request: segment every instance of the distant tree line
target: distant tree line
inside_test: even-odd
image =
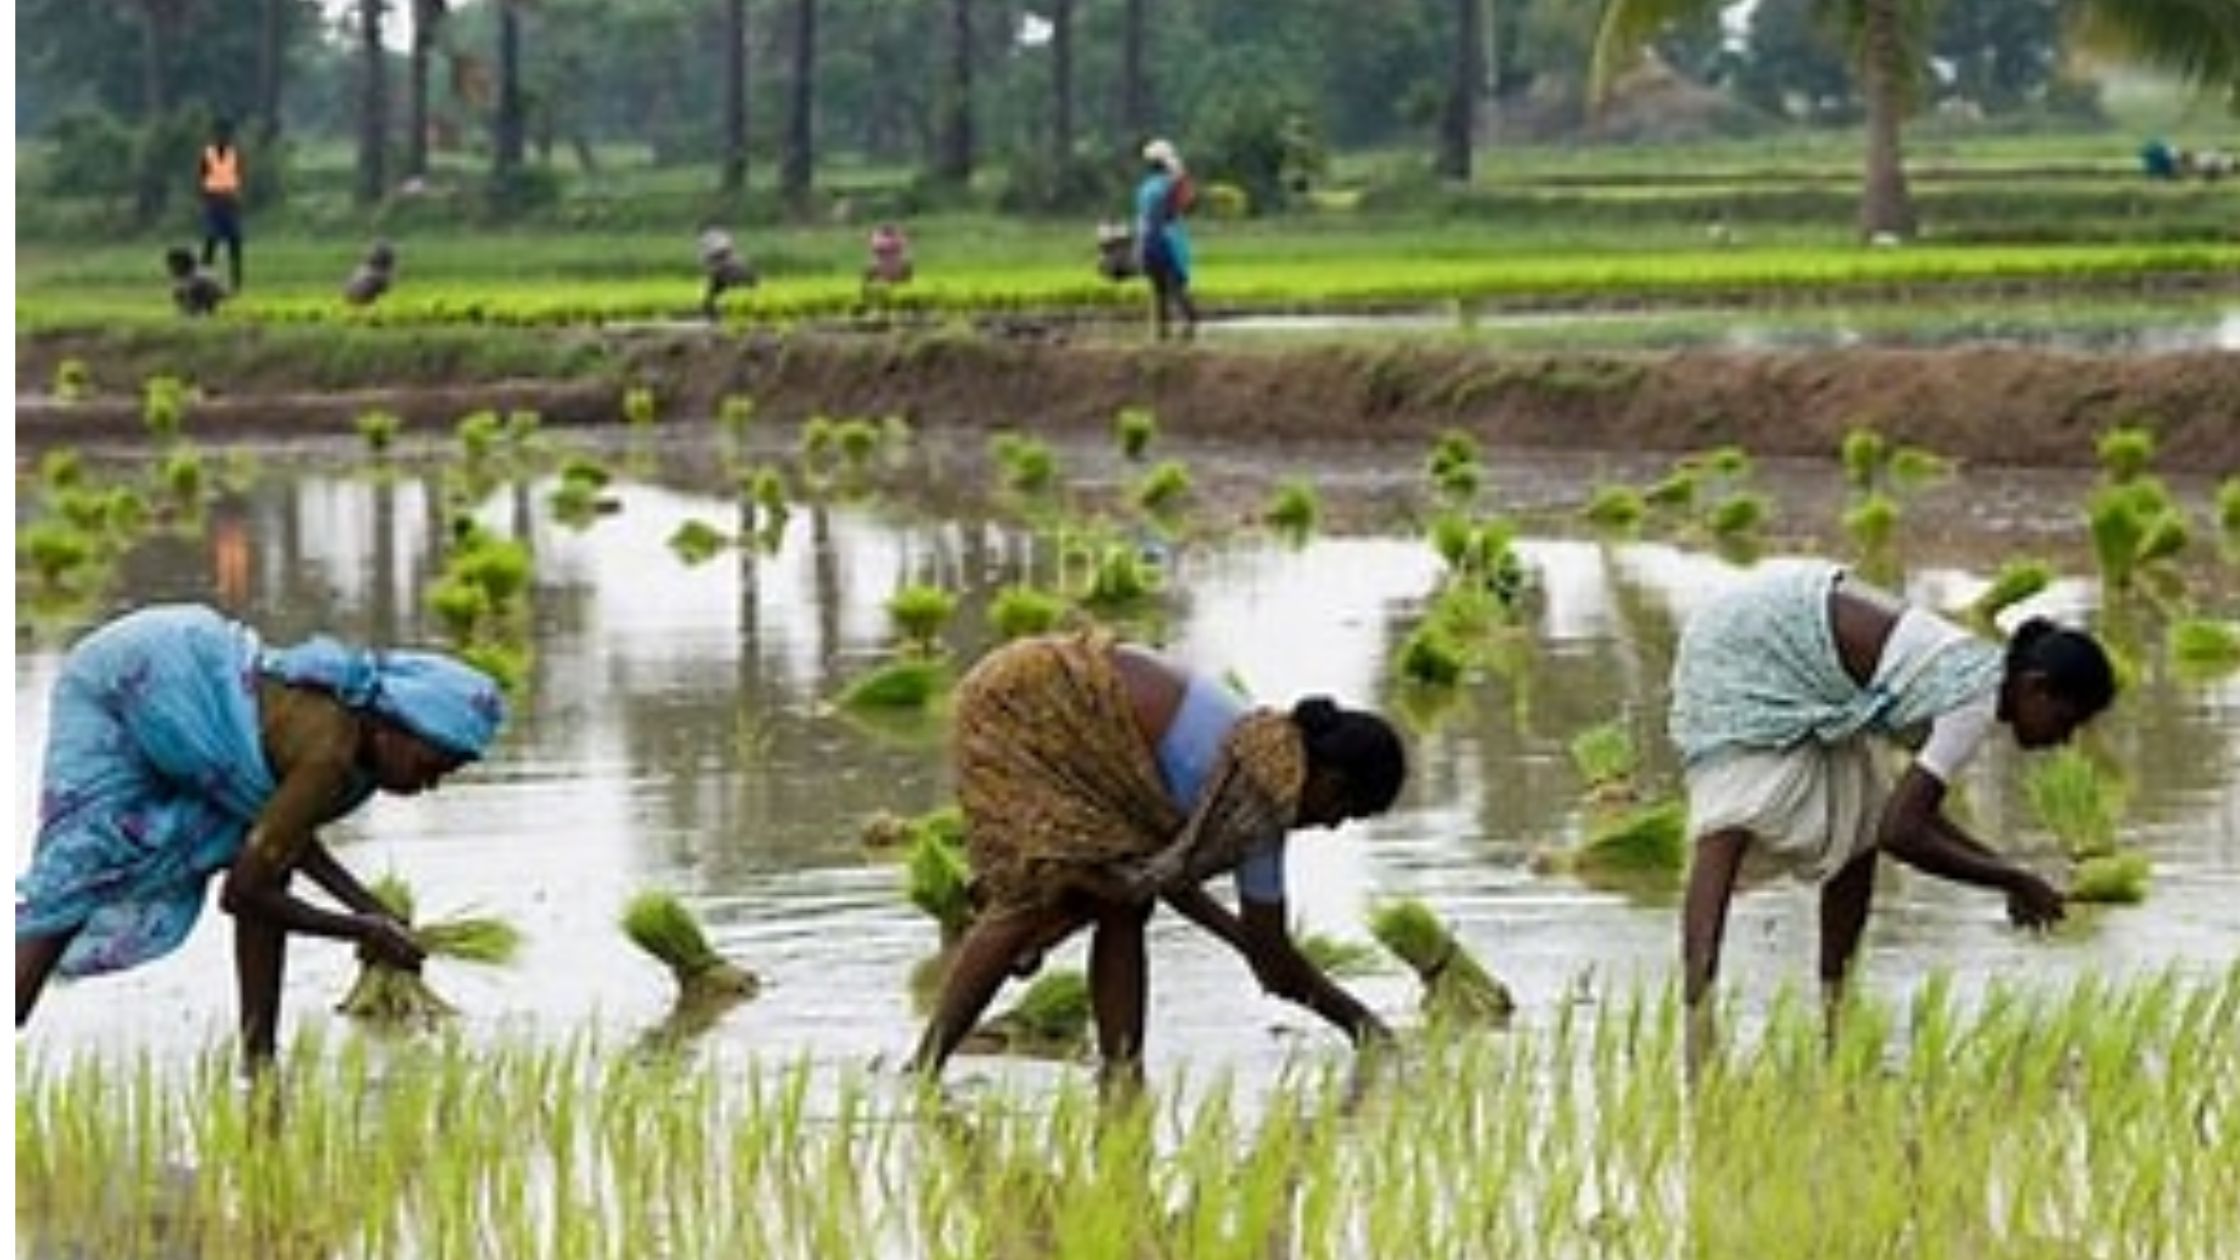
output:
[[[931,196],[997,170],[1008,202],[1024,209],[1075,207],[1106,195],[1146,136],[1171,133],[1200,172],[1239,185],[1254,210],[1279,208],[1336,147],[1416,147],[1440,175],[1466,180],[1487,143],[1594,129],[1593,72],[1650,47],[1664,67],[1737,103],[1715,123],[1727,128],[1866,118],[1877,66],[1915,108],[1956,99],[1985,114],[2090,100],[2060,81],[2065,0],[1758,0],[1743,30],[1722,27],[1719,3],[1663,0],[935,0],[412,0],[18,0],[18,130],[55,137],[54,184],[128,194],[152,213],[211,114],[232,117],[254,149],[252,197],[277,197],[286,137],[352,138],[359,200],[377,202],[442,163],[485,171],[498,208],[551,196],[555,166],[595,169],[601,144],[639,142],[662,164],[704,165],[722,194],[774,182],[783,201],[803,210],[865,162],[913,170]],[[1898,47],[1881,62],[1862,58],[1858,15],[1904,8]],[[2239,32],[2178,68],[2213,83],[2229,77]],[[2099,0],[2104,9],[2177,7],[2181,0]],[[2213,18],[2240,0],[2199,0]]]

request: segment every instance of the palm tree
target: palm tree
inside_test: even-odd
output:
[[[1480,110],[1485,77],[1484,66],[1483,0],[1454,0],[1455,44],[1453,48],[1452,79],[1441,123],[1438,171],[1446,178],[1466,183],[1471,179],[1475,129]]]
[[[1902,120],[1927,33],[1924,6],[1934,0],[1828,0],[1845,6],[1837,12],[1853,35],[1868,135],[1860,224],[1862,238],[1911,235],[1916,225],[1905,177],[1901,139]],[[2105,46],[2120,48],[2137,59],[2175,71],[2193,82],[2226,89],[2240,104],[2240,0],[2083,0],[2083,26]],[[1647,39],[1667,23],[1701,16],[1720,7],[1719,0],[1605,0],[1590,72],[1591,97],[1602,100],[1615,73],[1631,63]]]
[[[720,187],[728,196],[743,193],[747,182],[747,66],[746,51],[747,29],[746,0],[724,0],[724,145],[720,173]]]
[[[804,205],[810,193],[814,169],[813,124],[815,100],[817,53],[817,0],[795,0],[792,39],[792,65],[782,182],[785,198],[797,207]]]
[[[975,146],[973,123],[973,37],[971,0],[948,0],[951,57],[947,105],[936,163],[936,175],[945,182],[961,186],[969,183],[974,166]]]
[[[413,23],[409,56],[408,134],[404,173],[410,177],[425,177],[428,171],[429,91],[430,64],[441,24],[447,12],[446,0],[413,0]]]
[[[498,0],[498,99],[494,122],[493,170],[501,181],[519,171],[525,160],[526,123],[521,80],[521,66],[519,0]]]
[[[378,203],[386,188],[385,158],[387,122],[386,52],[382,24],[384,0],[359,0],[359,28],[363,66],[355,195],[360,204]]]

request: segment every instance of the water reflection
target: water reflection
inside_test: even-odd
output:
[[[656,883],[691,896],[724,951],[761,971],[770,988],[708,1034],[719,1053],[778,1050],[854,1059],[900,1053],[915,1034],[903,977],[932,944],[934,929],[901,899],[897,871],[861,853],[858,828],[876,810],[919,811],[943,802],[947,770],[936,722],[913,734],[863,726],[837,713],[830,697],[891,651],[883,601],[904,582],[938,581],[962,594],[950,650],[967,661],[988,644],[987,601],[1005,583],[1050,579],[1061,559],[1047,540],[985,504],[889,499],[800,505],[775,543],[687,566],[666,542],[690,518],[739,529],[740,507],[690,458],[615,488],[623,510],[573,530],[545,511],[548,481],[513,483],[473,507],[485,526],[528,539],[536,556],[533,679],[494,761],[430,797],[381,801],[339,830],[349,863],[406,874],[434,914],[468,905],[518,921],[531,943],[511,973],[442,978],[477,1030],[516,1026],[555,1036],[595,1019],[627,1033],[658,1021],[669,998],[667,978],[624,942],[614,920],[632,891]],[[1413,743],[1412,785],[1391,816],[1295,845],[1293,885],[1305,927],[1355,939],[1375,897],[1425,897],[1518,992],[1528,1021],[1629,979],[1664,982],[1677,935],[1671,908],[1529,873],[1530,852],[1568,837],[1579,795],[1567,741],[1589,724],[1624,720],[1662,783],[1674,773],[1661,736],[1664,683],[1678,620],[1739,572],[1708,554],[1660,543],[1606,545],[1547,532],[1522,544],[1543,580],[1525,671],[1473,683]],[[1870,982],[1895,993],[1936,965],[1973,977],[2230,958],[2240,944],[2240,685],[2184,689],[2154,670],[2097,734],[2133,775],[2130,821],[2158,865],[2148,906],[2108,912],[2050,943],[2005,932],[1994,899],[1894,874],[1870,936]],[[420,596],[435,574],[445,498],[432,469],[369,479],[288,462],[221,507],[223,533],[152,538],[124,559],[116,602],[211,599],[287,641],[319,629],[374,642],[427,641],[435,632]],[[1192,539],[1167,555],[1173,586],[1155,622],[1172,650],[1276,703],[1312,692],[1404,710],[1389,663],[1438,573],[1428,545],[1389,520],[1291,549],[1248,531]],[[1153,1061],[1212,1056],[1244,1073],[1272,1072],[1297,1045],[1334,1046],[1312,1020],[1261,998],[1232,958],[1162,917],[1155,926]],[[214,918],[171,960],[50,998],[32,1035],[43,1043],[192,1047],[231,1020],[229,936]],[[1730,935],[1731,972],[1746,990],[1808,978],[1814,931],[1809,891],[1782,887],[1740,901]],[[1999,545],[1997,505],[2031,497],[1985,472],[1961,494],[1961,531],[1909,553],[1908,593],[1938,603],[1967,599]],[[22,648],[16,670],[18,864],[27,861],[36,774],[57,635]],[[2042,844],[2014,790],[2013,751],[1999,747],[1965,786],[1973,817],[1998,840]],[[313,1022],[348,983],[348,952],[311,943],[294,952],[290,1021]],[[1360,985],[1366,999],[1399,1019],[1413,1010],[1413,981],[1396,969]],[[1586,471],[1502,456],[1502,475],[1524,485],[1583,484]],[[2041,599],[2057,612],[2089,608],[2091,589],[2067,583]],[[1824,468],[1783,492],[1798,504],[1827,493]],[[1376,474],[1405,483],[1413,463]]]

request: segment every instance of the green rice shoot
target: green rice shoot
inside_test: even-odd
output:
[[[752,972],[726,959],[715,949],[697,919],[675,894],[650,888],[633,896],[622,912],[621,926],[627,939],[668,968],[679,987],[679,1001],[738,999],[755,996],[761,983]]]
[[[1380,944],[1416,972],[1423,985],[1422,1010],[1432,1024],[1505,1024],[1517,1010],[1510,991],[1467,952],[1427,905],[1413,898],[1389,902],[1372,910],[1369,927]]]
[[[489,966],[510,964],[518,953],[521,941],[519,931],[504,920],[483,916],[455,916],[424,923],[416,923],[414,898],[408,883],[392,873],[377,879],[368,890],[407,927],[416,943],[432,958]],[[390,966],[361,955],[360,973],[336,1009],[344,1015],[378,1025],[431,1027],[457,1012],[455,1007],[432,989],[420,973]]]
[[[2060,842],[2070,859],[2080,861],[2113,852],[2125,794],[2121,781],[2081,749],[2068,746],[2039,759],[2025,769],[2023,778],[2024,794],[2038,819]]]

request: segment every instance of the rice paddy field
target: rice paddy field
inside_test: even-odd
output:
[[[517,714],[493,759],[427,797],[380,800],[329,834],[352,869],[409,883],[424,915],[488,914],[522,933],[508,965],[428,964],[428,981],[459,1011],[429,1032],[376,1034],[334,1012],[358,968],[346,948],[301,941],[291,952],[282,1071],[256,1092],[233,1075],[230,937],[216,909],[178,954],[128,975],[52,989],[16,1048],[18,1254],[362,1256],[2223,1256],[2240,1190],[2240,919],[2240,487],[2226,470],[2160,468],[2138,433],[2108,434],[2099,470],[1954,469],[1862,438],[1820,461],[1493,450],[1182,444],[1137,413],[1104,442],[912,432],[898,420],[758,421],[744,398],[717,415],[562,434],[488,414],[442,439],[398,439],[369,419],[360,438],[244,448],[173,433],[126,448],[41,453],[18,469],[17,783],[35,783],[48,695],[65,643],[107,610],[172,598],[214,601],[284,642],[322,631],[372,643],[458,643],[514,680]],[[1355,948],[1343,981],[1401,1031],[1399,1046],[1362,1060],[1313,1018],[1259,995],[1242,964],[1167,915],[1154,919],[1147,1088],[1103,1096],[1079,1054],[960,1056],[937,1089],[899,1072],[921,1017],[910,978],[942,940],[884,832],[946,804],[945,684],[1000,637],[1054,616],[1095,616],[1277,703],[1318,691],[1394,713],[1408,732],[1412,779],[1391,814],[1293,841],[1289,877],[1299,930]],[[2043,938],[2008,930],[1995,897],[1886,869],[1854,999],[1832,1048],[1821,1042],[1811,890],[1771,884],[1738,900],[1727,938],[1725,1057],[1690,1091],[1678,1061],[1676,868],[1668,844],[1592,845],[1607,774],[1651,804],[1677,789],[1661,720],[1676,624],[1754,562],[1832,553],[1937,608],[2086,619],[2118,649],[2128,686],[2070,765],[1991,747],[1963,782],[1960,809],[1982,835],[2063,881],[2119,850],[2145,874]],[[1369,943],[1374,911],[1417,900],[1515,997],[1506,1027],[1460,1027],[1422,1015],[1417,977]],[[673,1007],[674,984],[619,927],[625,905],[651,889],[674,895],[760,991],[712,1016]],[[17,793],[18,866],[28,859],[34,797]],[[1083,966],[1076,941],[1048,969]]]

